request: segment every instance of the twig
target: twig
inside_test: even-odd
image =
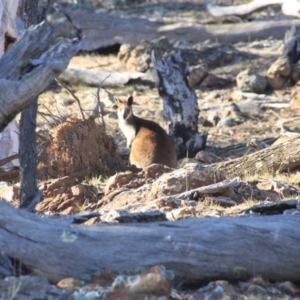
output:
[[[300,118],[300,116],[296,117],[294,117],[286,119],[282,119],[281,123],[284,124],[297,120],[299,120]]]
[[[283,126],[283,121],[280,115],[274,111],[272,110],[269,111],[278,118],[278,122],[277,120],[276,125],[277,126],[280,128],[281,132],[281,134],[284,134],[285,130]]]
[[[101,108],[100,97],[100,89],[101,89],[103,84],[107,78],[111,76],[111,74],[110,74],[104,78],[100,84],[97,89],[97,93],[96,97],[97,95],[98,108],[100,115],[101,113],[102,125],[104,126],[104,130],[106,127],[104,119],[104,114],[102,106]]]
[[[219,192],[224,189],[225,189],[239,185],[240,181],[240,179],[241,178],[237,177],[231,180],[225,180],[221,182],[214,184],[209,185],[207,186],[201,187],[194,189],[188,191],[177,195],[173,195],[172,197],[180,198],[184,198],[196,192],[201,193],[214,193]]]
[[[235,94],[240,96],[246,98],[254,100],[263,100],[267,102],[278,103],[289,103],[290,101],[286,98],[280,98],[263,94],[250,93],[250,92],[235,91]]]
[[[42,105],[48,112],[48,114],[44,112],[38,111],[38,114],[42,116],[47,122],[51,122],[45,117],[50,117],[54,120],[53,121],[58,123],[62,122],[67,118],[63,116],[62,116],[58,110],[59,116],[54,115],[43,103]]]
[[[81,105],[79,98],[65,85],[57,78],[55,80],[61,87],[65,88],[68,92],[74,99],[77,103],[79,107],[80,112],[82,117],[82,120],[87,124]]]
[[[0,166],[4,165],[11,161],[15,159],[18,159],[19,158],[19,154],[15,154],[13,155],[12,155],[3,159],[0,160]]]
[[[228,197],[222,196],[214,197],[210,196],[207,198],[215,203],[220,204],[222,206],[229,207],[237,205],[237,202],[236,202]]]

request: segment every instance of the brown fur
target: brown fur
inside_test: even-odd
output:
[[[143,119],[138,117],[133,114],[131,105],[134,99],[130,96],[126,102],[117,100],[118,108],[119,124],[120,128],[126,137],[127,139],[127,146],[132,148],[131,149],[129,160],[131,164],[135,165],[140,168],[146,167],[154,163],[162,164],[174,168],[177,166],[177,157],[174,145],[172,143],[169,137],[163,128],[153,121]]]

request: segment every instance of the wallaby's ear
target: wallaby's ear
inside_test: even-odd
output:
[[[121,101],[117,98],[114,98],[117,105],[119,106],[120,102]]]
[[[133,103],[133,96],[130,96],[127,101],[127,102],[130,107]]]

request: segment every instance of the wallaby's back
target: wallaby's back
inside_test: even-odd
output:
[[[133,101],[132,97],[129,97],[127,102],[118,101],[119,110],[118,108],[119,124],[120,128],[127,138],[127,146],[132,148],[131,149],[129,160],[131,164],[135,165],[140,168],[143,168],[152,164],[155,163],[163,164],[173,168],[177,167],[177,157],[175,148],[170,138],[162,127],[153,121],[143,119],[133,115],[131,106]]]

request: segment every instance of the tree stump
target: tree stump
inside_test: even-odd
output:
[[[173,55],[163,58],[154,57],[156,56],[152,52],[152,61],[157,72],[158,78],[158,85],[159,95],[163,98],[164,116],[167,120],[168,125],[167,132],[175,143],[178,158],[190,157],[194,157],[198,151],[203,150],[206,144],[207,133],[198,133],[198,116],[200,111],[198,107],[195,91],[191,90],[188,84],[187,77],[189,68],[187,63],[182,60],[180,50]]]

